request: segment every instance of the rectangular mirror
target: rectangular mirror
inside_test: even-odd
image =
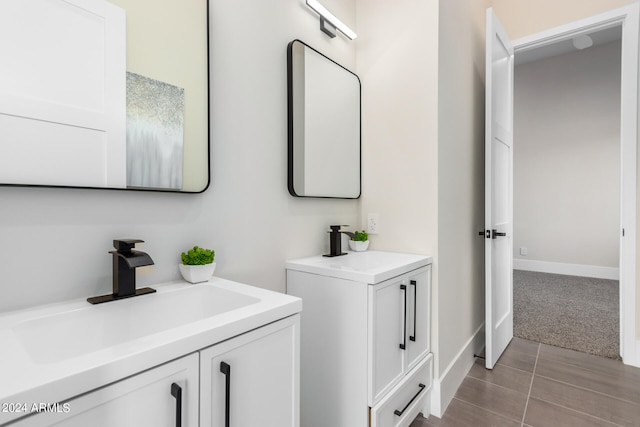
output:
[[[194,192],[203,192],[209,184],[209,113],[208,0],[198,0],[85,0],[1,0],[0,5],[0,53],[4,65],[0,69],[0,185],[9,185],[102,188]]]
[[[288,46],[288,188],[291,195],[299,197],[314,197],[354,199],[359,197],[361,192],[361,86],[358,76],[299,40],[293,40]]]

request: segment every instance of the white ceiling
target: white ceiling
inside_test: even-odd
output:
[[[518,65],[543,59],[568,53],[577,51],[573,44],[573,39],[566,39],[552,44],[523,52],[516,52],[515,57],[515,65]],[[614,27],[596,31],[587,34],[593,39],[593,46],[603,45],[617,40],[621,40],[622,30],[621,26]]]

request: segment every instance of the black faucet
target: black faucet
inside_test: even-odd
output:
[[[142,240],[134,239],[119,239],[113,241],[113,245],[116,250],[108,252],[113,255],[113,293],[111,294],[88,298],[87,301],[92,304],[96,304],[156,292],[155,289],[147,287],[136,290],[136,286],[135,282],[136,276],[136,268],[142,266],[153,265],[154,263],[150,256],[145,252],[133,250],[135,244],[143,242]]]
[[[329,231],[330,237],[330,254],[325,254],[322,256],[328,257],[332,257],[339,256],[348,254],[341,251],[341,233],[345,234],[353,238],[356,234],[346,231],[342,231],[339,229],[343,226],[346,227],[349,225],[331,225],[330,227],[331,231]]]

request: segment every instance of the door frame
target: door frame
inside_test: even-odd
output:
[[[640,340],[638,336],[638,326],[636,320],[636,297],[637,192],[638,98],[638,84],[639,74],[638,59],[640,16],[640,6],[637,2],[630,4],[529,36],[513,40],[515,54],[530,50],[600,29],[622,26],[621,75],[621,144],[620,156],[621,163],[620,194],[620,353],[625,364],[640,367]]]

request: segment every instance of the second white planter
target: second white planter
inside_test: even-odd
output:
[[[182,276],[185,280],[191,283],[199,283],[208,281],[212,276],[215,270],[216,262],[208,264],[202,265],[189,265],[179,264],[179,269]]]
[[[369,245],[369,241],[360,241],[348,240],[349,246],[352,251],[365,251],[367,250]]]

